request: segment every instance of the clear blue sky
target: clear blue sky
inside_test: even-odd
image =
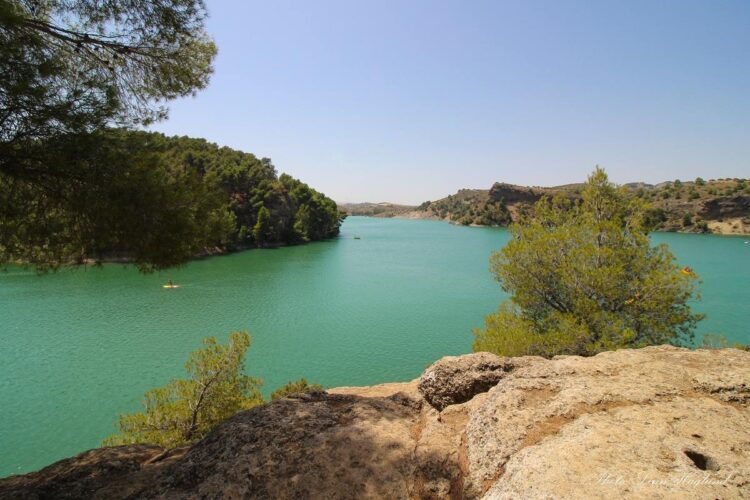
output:
[[[339,201],[387,201],[413,203],[440,198],[463,187],[487,188],[495,181],[534,185],[552,185],[582,181],[597,163],[605,167],[615,182],[724,177],[750,177],[750,0],[540,1],[303,0],[289,1],[208,0],[209,29],[220,49],[210,86],[196,97],[171,103],[170,119],[153,127],[166,133],[195,136],[271,158],[279,170],[300,178]]]

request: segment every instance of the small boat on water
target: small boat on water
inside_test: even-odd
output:
[[[357,240],[361,239],[361,237],[356,235],[352,238],[356,240]]]
[[[167,284],[162,285],[163,288],[168,289],[173,289],[180,288],[180,286],[179,284],[175,284],[171,281],[173,280],[169,280]]]

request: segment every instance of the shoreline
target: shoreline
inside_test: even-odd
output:
[[[277,243],[260,246],[251,245],[247,245],[230,249],[222,249],[218,247],[207,249],[203,252],[194,256],[190,261],[175,267],[176,268],[182,267],[193,262],[215,257],[221,257],[253,250],[272,250],[289,247],[300,246],[322,242],[330,241],[338,238],[339,234],[326,238],[296,243]],[[79,265],[88,266],[95,266],[103,264],[113,264],[132,265],[133,261],[129,257],[116,255],[112,255],[100,259],[88,258],[83,259],[80,263],[74,262],[60,267],[75,267]],[[17,265],[24,265],[22,262]]]
[[[675,230],[661,229],[652,232],[671,233],[724,236],[737,237],[750,237],[750,225],[742,224],[742,218],[736,218],[728,221],[706,221],[711,231],[707,232]],[[445,222],[452,225],[469,227],[490,228],[506,228],[509,226],[492,226],[476,224],[463,225],[446,218],[442,218],[428,214],[423,215],[418,211],[404,212],[406,213],[383,215],[360,215],[348,214],[348,216],[386,219],[390,218],[408,220],[432,220]],[[741,232],[734,231],[736,225],[738,225]]]

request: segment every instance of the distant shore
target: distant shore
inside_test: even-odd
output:
[[[711,232],[703,233],[698,231],[661,229],[655,232],[662,232],[692,234],[710,234],[726,236],[750,236],[750,224],[745,224],[742,217],[720,221],[706,221]],[[455,225],[463,225],[450,220],[447,218],[440,218],[429,212],[416,210],[395,214],[386,214],[360,215],[358,216],[377,218],[390,218],[412,220],[430,220],[443,221]],[[489,226],[478,224],[468,224],[467,227],[508,227],[506,226]]]
[[[649,206],[649,217],[664,232],[750,236],[750,179],[708,179],[697,178],[693,181],[668,181],[654,185],[643,183],[632,183],[624,185],[632,196],[644,200]],[[341,203],[338,209],[352,215],[412,219],[445,220],[455,224],[479,227],[502,227],[518,219],[521,211],[532,206],[543,197],[561,196],[570,200],[579,200],[584,184],[573,184],[551,187],[523,186],[497,182],[488,189],[459,189],[456,193],[435,201],[426,201],[419,205],[404,205],[385,202]]]

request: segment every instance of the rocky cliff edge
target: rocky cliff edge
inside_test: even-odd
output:
[[[693,351],[663,346],[603,353],[590,358],[562,356],[549,360],[534,357],[502,358],[485,353],[443,358],[428,368],[419,380],[368,387],[350,387],[294,396],[236,414],[192,447],[168,451],[154,446],[136,445],[92,450],[29,474],[0,480],[0,498],[489,498],[750,498],[750,353],[733,349]]]

